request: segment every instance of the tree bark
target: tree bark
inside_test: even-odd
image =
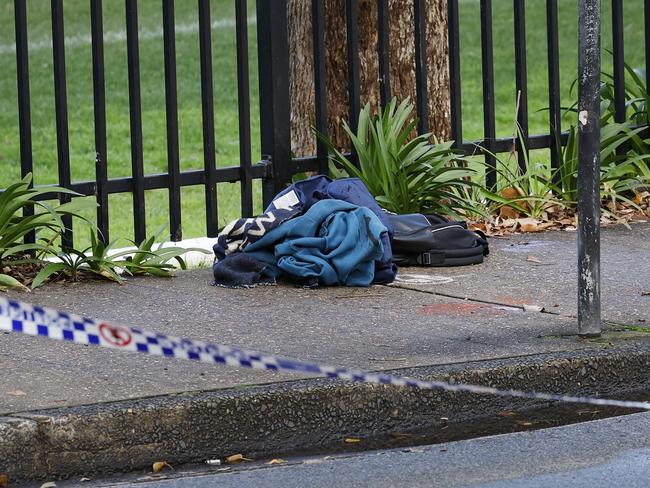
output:
[[[288,16],[289,36],[292,150],[298,156],[315,154],[315,138],[311,129],[315,122],[315,106],[313,64],[312,19],[311,1],[305,0],[289,0]],[[325,32],[328,132],[337,147],[349,149],[349,141],[340,123],[348,118],[348,102],[345,0],[325,0]],[[429,115],[428,128],[440,141],[450,138],[449,82],[447,28],[447,0],[426,0],[427,27],[426,31],[427,49],[427,82]],[[409,96],[413,102],[416,98],[413,0],[389,0],[389,50],[391,96],[395,96],[400,102]],[[362,105],[369,102],[373,109],[380,105],[379,84],[377,9],[377,0],[359,0],[358,22],[359,36],[360,89]]]

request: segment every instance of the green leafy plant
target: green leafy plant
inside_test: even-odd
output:
[[[644,128],[630,129],[627,124],[610,122],[603,125],[601,129],[600,147],[601,171],[601,194],[603,198],[623,198],[624,193],[634,191],[650,181],[650,173],[643,157],[636,157],[625,154],[618,154],[617,149],[633,141]],[[576,203],[578,194],[578,157],[577,128],[572,125],[568,131],[567,143],[560,151],[561,156],[558,171],[558,183],[553,191],[564,201],[570,203]]]
[[[79,196],[77,193],[60,187],[38,188],[30,188],[31,175],[27,175],[18,183],[11,185],[0,194],[0,259],[5,259],[9,257],[34,251],[47,249],[47,245],[40,243],[23,244],[23,238],[32,232],[37,233],[44,230],[51,231],[48,241],[52,241],[66,230],[62,219],[62,215],[69,215],[80,218],[79,212],[84,209],[94,207],[96,203],[76,199],[68,203],[54,206],[44,201],[37,201],[36,197],[48,193],[62,193]],[[22,211],[28,207],[34,206],[36,210],[33,215],[23,215]]]
[[[185,248],[173,246],[165,247],[163,242],[154,248],[154,244],[157,236],[153,236],[148,239],[146,239],[133,251],[126,251],[129,253],[121,265],[132,275],[150,274],[155,276],[164,277],[170,277],[170,271],[176,267],[171,261],[175,261],[181,269],[186,269],[187,266],[182,256],[189,252],[200,252],[204,254],[209,254],[209,252],[200,248]]]
[[[105,244],[97,236],[93,228],[90,232],[91,245],[82,251],[76,250],[60,251],[53,253],[55,261],[48,264],[37,274],[32,283],[32,288],[38,287],[50,277],[56,273],[63,273],[71,279],[76,281],[84,274],[90,274],[123,284],[125,279],[123,275],[130,276],[148,274],[160,277],[171,277],[170,271],[176,267],[170,262],[175,260],[181,269],[186,269],[186,264],[182,257],[186,253],[192,251],[208,253],[208,251],[198,248],[164,247],[160,245],[154,248],[155,236],[146,239],[134,249],[126,249],[114,251],[116,241]]]
[[[650,104],[650,97],[647,92],[646,87],[646,73],[644,69],[638,68],[633,68],[626,63],[625,68],[627,75],[624,82],[626,114],[626,120],[635,125],[650,125],[650,119],[648,111]],[[614,78],[611,74],[603,73],[605,80],[602,84],[601,89],[601,100],[605,100],[610,102],[607,110],[613,119],[615,112],[615,101]]]
[[[546,212],[553,207],[564,207],[563,202],[555,196],[552,177],[546,165],[541,163],[532,163],[529,158],[528,153],[524,151],[525,172],[520,170],[514,150],[504,157],[482,148],[484,152],[493,156],[499,185],[496,191],[481,187],[481,193],[486,200],[490,202],[489,207],[492,212],[498,211],[503,207],[509,207],[524,216],[538,220],[546,220]],[[523,134],[517,124],[516,129],[520,144],[524,144]]]
[[[626,75],[624,81],[626,116],[626,133],[625,148],[627,152],[624,159],[624,168],[611,168],[609,172],[618,185],[612,185],[606,182],[604,188],[613,201],[621,190],[625,193],[636,192],[650,186],[650,139],[643,136],[650,124],[650,96],[647,92],[646,71],[640,68],[633,68],[626,63],[625,67]],[[614,118],[615,97],[613,76],[603,72],[605,81],[601,90],[601,99],[608,104],[606,108],[610,117]]]
[[[20,288],[26,291],[29,291],[29,289],[19,281],[13,277],[6,274],[0,274],[0,292],[4,292],[12,288]]]
[[[94,207],[95,203],[79,199],[75,199],[68,203],[53,205],[45,201],[38,201],[37,197],[49,193],[62,193],[79,196],[75,192],[59,187],[37,188],[31,188],[31,174],[24,177],[20,182],[10,185],[0,195],[0,265],[4,264],[11,260],[11,264],[16,264],[37,261],[32,258],[24,259],[25,254],[47,252],[65,230],[62,216],[67,215],[80,218],[79,212],[85,209]],[[5,274],[0,274],[0,290],[23,286],[14,278]],[[25,243],[24,238],[30,234],[34,234],[36,238],[34,243]],[[29,207],[34,207],[33,215],[26,215],[22,212]]]
[[[465,203],[453,189],[471,185],[469,178],[474,171],[463,166],[464,158],[453,150],[451,142],[430,144],[431,133],[412,136],[418,120],[410,118],[414,107],[407,99],[398,105],[394,97],[384,110],[379,109],[377,114],[371,114],[370,105],[366,104],[360,112],[356,134],[345,121],[343,126],[351,140],[358,160],[358,165],[336,148],[330,140],[321,134],[316,135],[328,145],[330,156],[330,172],[335,177],[351,176],[360,178],[382,207],[390,211],[401,213],[434,211],[447,214],[456,214],[455,209],[466,207]]]
[[[461,199],[464,203],[463,207],[457,209],[459,215],[464,219],[471,221],[477,221],[491,218],[491,201],[487,199],[481,185],[479,184],[472,184],[472,185],[453,187],[451,189],[458,199]],[[482,160],[477,164],[483,164]]]
[[[32,288],[38,287],[47,279],[55,273],[63,273],[73,280],[77,280],[84,273],[94,274],[121,283],[125,280],[118,274],[119,263],[118,261],[119,255],[110,257],[109,252],[116,241],[107,244],[103,244],[102,240],[98,239],[95,232],[90,230],[91,245],[82,251],[74,249],[65,251],[61,250],[52,252],[53,256],[57,261],[48,264],[37,274],[32,283]]]
[[[629,165],[623,173],[628,174],[634,170],[647,184],[650,173],[650,139],[644,137],[645,130],[650,123],[650,117],[648,110],[650,99],[646,89],[646,75],[645,70],[625,65],[624,91],[625,95],[626,119],[623,123],[615,123],[615,102],[614,77],[607,73],[602,73],[604,80],[601,84],[601,167],[610,167],[612,163]],[[569,155],[577,154],[575,121],[571,119],[571,125],[569,136],[574,138]],[[566,109],[566,113],[574,117],[577,112],[577,100],[572,106]],[[614,143],[616,151],[609,150]],[[576,79],[571,88],[571,92],[577,83]],[[615,178],[618,172],[614,172],[611,177]]]

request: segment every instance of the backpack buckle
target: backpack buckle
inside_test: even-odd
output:
[[[431,260],[431,255],[427,252],[428,253],[423,253],[421,256],[421,264],[428,266],[431,265],[432,261]]]

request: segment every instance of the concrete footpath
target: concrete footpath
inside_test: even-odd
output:
[[[30,294],[11,292],[8,297],[62,310],[190,338],[249,348],[296,358],[367,370],[387,370],[424,378],[441,378],[525,389],[610,396],[649,389],[650,352],[650,223],[602,230],[602,295],[607,331],[601,339],[583,340],[576,337],[576,234],[568,231],[490,239],[491,253],[484,264],[467,268],[401,268],[399,281],[390,286],[306,290],[285,285],[241,290],[212,287],[209,268],[178,273],[174,279],[138,278],[120,286],[102,282],[47,285]],[[355,384],[157,358],[4,333],[0,337],[0,441],[0,472],[15,478],[62,476],[143,468],[159,458],[177,463],[198,461],[242,451],[254,456],[331,445],[350,435],[368,436],[434,426],[442,416],[456,423],[510,409],[539,407],[533,402]]]

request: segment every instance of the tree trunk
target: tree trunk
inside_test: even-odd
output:
[[[288,16],[289,34],[292,149],[296,155],[315,155],[315,139],[311,130],[315,120],[311,3],[307,0],[289,0]],[[349,149],[349,141],[340,123],[348,118],[347,67],[345,0],[325,0],[325,34],[328,131],[336,146]],[[426,0],[427,27],[426,31],[427,49],[427,81],[429,114],[428,127],[438,139],[445,140],[450,137],[449,82],[447,28],[447,0]],[[409,96],[415,102],[416,96],[413,0],[389,0],[390,51],[389,55],[391,96],[396,96],[399,102]],[[362,105],[369,102],[374,109],[380,104],[377,44],[378,39],[377,22],[377,0],[359,0],[358,24],[359,36],[360,89]]]

